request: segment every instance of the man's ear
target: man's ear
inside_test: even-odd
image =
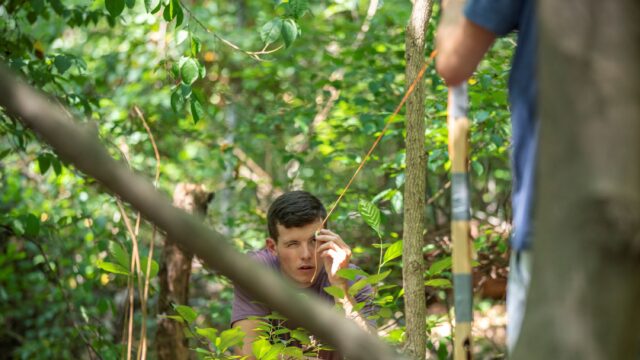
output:
[[[276,247],[277,245],[275,240],[271,238],[267,238],[265,244],[270,253],[276,255]]]

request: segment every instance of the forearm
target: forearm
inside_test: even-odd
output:
[[[342,287],[342,288],[345,295],[341,298],[336,298],[336,303],[340,304],[345,313],[345,317],[353,321],[362,329],[372,334],[374,329],[373,329],[370,323],[363,314],[356,310],[357,303],[356,299],[352,296],[348,294],[348,290],[347,286]]]
[[[463,82],[472,75],[480,61],[495,39],[495,35],[489,31],[468,20],[464,15],[464,0],[444,0],[442,14],[436,37],[437,58],[436,67],[438,72],[449,86],[453,86]]]
[[[239,327],[243,331],[245,335],[243,341],[242,347],[236,347],[234,353],[240,356],[246,356],[245,360],[255,360],[252,351],[253,343],[257,337],[255,329],[258,325],[257,321],[253,320],[241,320],[232,325],[235,327]]]
[[[451,42],[446,40],[452,38],[456,32],[460,30],[460,25],[463,19],[463,12],[465,1],[463,0],[443,0],[441,4],[442,7],[440,19],[437,30],[436,37],[436,46],[439,53],[447,51]]]

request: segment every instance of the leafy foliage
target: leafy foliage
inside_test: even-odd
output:
[[[150,138],[133,106],[141,108],[161,155],[159,190],[168,195],[179,181],[201,182],[218,191],[206,222],[224,233],[242,251],[261,247],[265,236],[266,208],[276,190],[304,187],[328,203],[334,201],[404,92],[404,29],[411,3],[396,0],[381,2],[359,46],[357,41],[367,10],[365,2],[343,1],[213,1],[192,4],[175,0],[51,1],[10,1],[0,4],[0,60],[76,117],[90,123],[112,155],[147,177],[154,176],[156,163]],[[139,275],[130,273],[133,245],[113,198],[37,140],[34,134],[0,110],[0,351],[14,358],[72,358],[96,351],[103,358],[121,358],[127,281]],[[346,271],[340,274],[354,283],[352,289],[368,284],[376,285],[377,325],[391,327],[384,339],[400,346],[403,340],[402,219],[404,175],[404,131],[399,116],[330,220],[330,226],[348,242],[363,273]],[[479,255],[504,254],[510,214],[508,156],[510,130],[505,92],[512,40],[500,39],[469,83],[472,119],[470,168],[476,233],[474,242]],[[448,241],[449,199],[446,194],[449,164],[446,141],[446,88],[431,66],[424,77],[427,89],[425,146],[428,156],[428,198],[425,255],[430,265],[424,281],[434,300],[446,303],[451,280]],[[229,280],[197,267],[192,277],[193,312],[212,315],[204,321],[187,310],[181,319],[193,329],[192,347],[204,349],[203,357],[227,357],[237,335],[227,331],[233,290]],[[143,221],[139,227],[140,267],[144,272],[153,229]],[[150,303],[157,299],[160,252],[155,250],[151,264]],[[435,355],[447,354],[448,340],[429,344]],[[427,322],[427,330],[447,321],[444,313]],[[257,346],[256,351],[266,357],[273,347]],[[152,339],[156,326],[149,317],[149,335]],[[436,18],[431,24],[427,38],[432,40]],[[142,319],[136,315],[135,324],[139,329]]]

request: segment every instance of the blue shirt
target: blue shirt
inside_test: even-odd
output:
[[[532,228],[532,212],[534,197],[534,187],[538,130],[538,124],[536,110],[537,92],[536,71],[537,27],[535,17],[535,0],[470,0],[465,9],[465,16],[474,23],[500,36],[506,35],[513,31],[518,31],[518,39],[509,79],[509,97],[512,121],[512,154],[513,182],[512,199],[514,232],[511,240],[513,248],[517,250],[527,249],[531,246]]]

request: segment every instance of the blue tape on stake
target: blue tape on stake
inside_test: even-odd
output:
[[[450,101],[450,105],[451,117],[455,120],[459,118],[466,117],[469,108],[468,91],[466,82],[454,87],[450,87],[451,95]]]
[[[455,274],[454,272],[453,277],[454,297],[455,315],[456,323],[465,322],[472,322],[472,281],[471,274]]]
[[[470,195],[468,183],[468,177],[467,173],[452,173],[452,217],[454,221],[466,220],[470,220]]]

